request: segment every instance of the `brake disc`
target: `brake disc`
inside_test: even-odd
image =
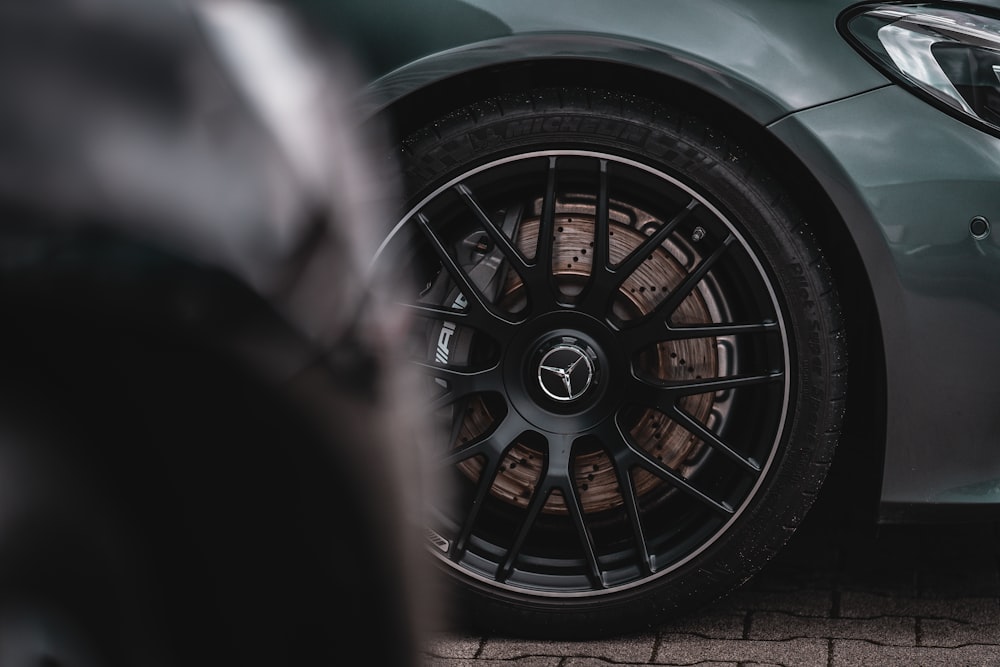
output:
[[[568,196],[557,202],[551,272],[559,290],[570,296],[584,287],[592,268],[596,206],[592,197]],[[665,244],[654,250],[643,264],[620,286],[614,305],[614,315],[625,322],[648,314],[686,277],[693,250]],[[687,478],[693,473],[708,453],[701,440],[653,408],[636,409],[629,424],[620,425],[629,433],[635,446]],[[633,359],[635,371],[645,377],[666,381],[716,377],[725,360],[714,337],[662,342]],[[593,513],[619,507],[624,503],[612,462],[603,450],[588,448],[584,442],[574,458],[574,478],[584,512]],[[507,268],[499,251],[485,252],[488,245],[483,232],[464,238],[463,245],[482,251],[475,264],[469,273],[480,289],[504,311],[515,312],[525,305],[524,289],[519,274]],[[492,496],[520,508],[527,507],[545,465],[543,452],[530,444],[530,438],[521,438],[509,451],[491,487]],[[609,233],[609,254],[612,265],[620,262],[645,240],[644,230],[657,228],[661,223],[639,209],[615,203]],[[459,447],[489,431],[497,417],[483,396],[476,395],[452,409],[448,415],[453,447]],[[471,329],[436,322],[430,336],[430,357],[439,364],[460,365],[470,362],[476,336]],[[672,322],[677,325],[716,322],[725,306],[711,289],[695,289],[673,313]],[[537,200],[512,234],[511,211],[507,212],[505,229],[525,256],[531,258],[537,245],[541,202]],[[684,397],[680,403],[681,409],[710,427],[720,415],[713,392]],[[633,472],[633,483],[640,500],[648,502],[672,490],[655,476],[641,469]],[[464,307],[464,298],[452,283],[449,290],[439,285],[424,295],[425,299],[454,308]],[[457,465],[461,472],[475,482],[479,479],[483,462],[473,457]],[[559,515],[567,511],[563,497],[552,493],[542,511]]]

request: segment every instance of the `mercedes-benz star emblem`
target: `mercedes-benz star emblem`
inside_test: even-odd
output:
[[[538,381],[545,394],[552,399],[563,402],[576,400],[582,396],[592,384],[594,373],[594,364],[586,351],[576,345],[565,343],[553,347],[542,357],[538,370]]]

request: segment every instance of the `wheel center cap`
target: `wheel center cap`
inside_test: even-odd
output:
[[[544,394],[555,401],[568,402],[577,400],[585,394],[594,382],[595,368],[593,352],[573,342],[561,342],[554,345],[542,355],[537,370],[538,382]]]

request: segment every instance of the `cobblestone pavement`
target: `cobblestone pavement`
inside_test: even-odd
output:
[[[831,667],[852,665],[917,666],[1000,665],[1000,532],[995,524],[915,526],[875,526],[869,494],[859,495],[848,479],[828,486],[803,525],[779,556],[741,590],[701,614],[645,634],[606,641],[579,642],[529,641],[451,633],[436,633],[427,644],[425,667],[597,667],[609,665],[774,665]]]

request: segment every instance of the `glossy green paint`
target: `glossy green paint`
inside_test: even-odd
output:
[[[369,98],[375,112],[437,83],[477,70],[545,60],[615,63],[693,85],[752,118],[788,146],[828,193],[857,247],[872,288],[885,345],[886,381],[886,434],[882,500],[883,518],[907,520],[920,517],[908,507],[1000,505],[1000,390],[994,376],[1000,367],[1000,350],[991,342],[1000,338],[1000,228],[980,242],[970,236],[969,221],[980,214],[1000,226],[1000,141],[943,113],[893,84],[847,44],[837,30],[837,17],[854,3],[843,0],[381,0],[339,3],[322,0],[300,0],[325,21],[336,25],[369,70]],[[1000,8],[1000,0],[960,1],[956,3]]]
[[[870,69],[841,38],[836,29],[836,18],[847,4],[841,0],[811,0],[807,2],[783,0],[757,0],[753,2],[726,0],[620,0],[613,2],[580,2],[576,0],[467,0],[499,17],[518,34],[563,32],[611,36],[653,48],[665,48],[674,57],[685,60],[691,67],[704,68],[723,79],[722,86],[737,86],[760,91],[786,112],[841,98],[881,84],[884,80]]]
[[[1000,338],[1000,232],[978,241],[970,233],[970,219],[980,215],[1000,225],[1000,140],[977,131],[894,86],[805,111],[777,123],[770,129],[811,167],[833,198],[856,241],[871,278],[884,338],[887,373],[887,430],[882,503],[900,506],[928,503],[995,503],[1000,497],[989,491],[1000,474],[1000,387],[995,378],[1000,365],[1000,348],[993,343]]]
[[[883,85],[887,82],[842,39],[836,29],[836,17],[849,3],[839,0],[754,0],[633,0],[599,1],[559,0],[382,0],[334,5],[316,0],[299,0],[326,20],[337,25],[349,44],[361,54],[373,80],[370,91],[381,106],[389,104],[432,83],[481,68],[542,59],[569,59],[611,62],[653,71],[691,83],[742,110],[763,124],[791,112],[841,98]]]

